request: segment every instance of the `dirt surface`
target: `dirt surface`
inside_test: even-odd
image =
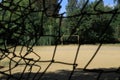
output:
[[[111,46],[105,45],[107,46],[102,46],[93,60],[88,67],[89,68],[104,68],[119,67],[120,65],[120,47]],[[71,45],[69,46],[58,46],[56,53],[55,58],[56,61],[60,61],[68,63],[73,63],[76,55],[78,46],[75,46]],[[79,52],[76,63],[78,64],[78,68],[84,68],[84,67],[88,62],[96,51],[96,49],[99,47],[95,45],[83,45],[82,47],[81,45]],[[41,60],[47,59],[51,59],[53,52],[54,48],[53,47],[49,48],[50,47],[44,47],[46,48],[43,47],[41,54]],[[52,69],[49,70],[54,70],[54,69],[59,67],[65,69],[67,69],[72,68],[64,65],[58,66],[57,65]],[[38,50],[40,49],[36,49]],[[38,52],[40,53],[39,51]],[[62,66],[64,67],[61,67]]]
[[[48,73],[51,72],[59,73],[59,71],[65,70],[69,71],[73,70],[73,65],[67,65],[70,64],[73,64],[75,59],[78,47],[78,45],[60,45],[59,47],[58,45],[55,52],[55,46],[35,46],[32,50],[40,56],[40,61],[47,61],[52,60],[53,56],[54,52],[55,53],[54,58],[55,64],[53,61],[52,63],[49,68],[48,68],[46,72]],[[87,69],[111,69],[120,67],[120,46],[118,45],[103,45],[100,49],[95,57],[92,61],[88,66]],[[76,59],[76,63],[79,65],[76,67],[76,71],[78,69],[83,69],[89,61],[91,58],[95,53],[99,45],[81,45],[80,48],[78,52],[78,55]],[[45,70],[48,66],[51,63],[49,62],[38,62],[40,63],[36,63],[41,66],[41,72],[45,71]],[[5,59],[3,60],[2,60],[0,64],[2,65],[3,63],[5,64],[5,68],[1,70],[0,71],[3,71],[8,69],[9,68],[7,64],[8,62],[9,64],[9,60]],[[13,70],[13,74],[16,73],[22,72],[24,68],[21,66],[19,66]],[[39,59],[37,58],[39,57],[32,53],[26,57],[31,58],[33,58],[35,60]],[[16,54],[20,55],[19,54],[21,47],[17,47]],[[38,70],[38,67],[34,67],[32,71],[35,72]],[[26,49],[27,48],[23,49],[22,54],[26,53]],[[16,61],[20,59],[19,58],[15,58]],[[64,64],[62,63],[68,63],[68,64]],[[8,55],[11,56],[13,55]]]

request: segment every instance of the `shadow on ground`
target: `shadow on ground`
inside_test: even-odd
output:
[[[120,70],[114,68],[110,68],[108,69],[97,69],[86,71],[85,71],[82,69],[77,69],[75,70],[73,75],[72,75],[70,80],[120,80]],[[4,76],[0,77],[0,80],[69,80],[71,72],[72,71],[66,70],[60,70],[60,71],[45,73],[46,74],[42,73],[32,73],[32,72],[21,74],[22,73],[18,73],[8,76]]]

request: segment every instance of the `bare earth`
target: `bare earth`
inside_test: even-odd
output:
[[[88,67],[89,68],[104,68],[119,67],[120,65],[120,47],[118,46],[111,46],[105,45],[107,46],[102,46],[101,48],[92,62]],[[55,61],[59,61],[69,63],[73,63],[74,61],[78,46],[76,45],[77,46],[71,45],[67,46],[58,46],[57,51],[56,49],[56,54],[54,59]],[[77,58],[78,68],[84,68],[84,67],[91,58],[96,51],[96,49],[99,47],[95,45],[84,45],[80,47],[79,53]],[[38,47],[34,48],[37,49],[34,51],[39,52],[37,53],[41,56],[41,60],[51,60],[54,50],[54,47]],[[55,64],[54,66],[53,64],[53,69],[51,66],[51,69],[49,70],[53,71],[57,69],[58,68],[64,69],[68,69],[72,68],[65,65],[63,65]]]
[[[93,60],[88,66],[87,69],[103,69],[103,68],[105,69],[116,68],[120,67],[120,45],[115,45],[111,44],[113,45],[104,45],[102,46]],[[74,62],[77,51],[78,45],[59,45],[61,46],[57,46],[54,58],[55,62],[61,62],[73,64]],[[96,51],[96,49],[97,49],[99,45],[82,45],[79,50],[76,62],[78,64],[77,69],[83,69],[88,62]],[[33,50],[34,50],[34,52],[38,54],[41,58],[40,57],[40,61],[44,61],[51,60],[53,56],[54,52],[55,46],[35,46]],[[69,65],[58,63],[52,63],[49,68],[48,68],[46,72],[48,73],[51,72],[58,72],[62,70],[63,70],[71,71],[73,69],[73,65]],[[39,62],[41,63],[36,63],[39,64],[41,67],[41,72],[45,71],[46,67],[48,66],[50,62]],[[17,73],[23,71],[22,66],[18,66],[17,68],[13,70],[13,73]],[[37,60],[39,58],[36,55],[31,53],[28,57],[28,58],[32,58]],[[17,49],[16,54],[20,52],[20,47],[21,49],[20,45]],[[9,69],[8,68],[7,64],[6,66],[5,64],[5,68],[1,70],[0,71],[5,70]],[[4,60],[0,62],[0,66],[1,64],[2,66],[3,62],[7,62],[7,60]],[[35,72],[38,70],[37,67],[35,69],[34,67],[32,71]],[[23,55],[26,52],[24,48]],[[16,59],[16,61],[18,60],[20,59]],[[87,80],[86,78],[85,80]],[[117,80],[116,78],[115,80]]]

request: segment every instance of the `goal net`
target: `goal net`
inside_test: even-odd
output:
[[[87,8],[85,7],[90,4],[91,0],[80,0],[85,3],[82,7],[81,5],[76,6],[81,8],[77,12],[77,14],[70,15],[64,12],[59,14],[63,1],[72,1],[70,0],[0,0],[0,80],[120,80],[120,66],[119,62],[120,56],[116,56],[110,53],[114,58],[107,57],[107,52],[104,48],[103,43],[106,42],[111,42],[112,38],[112,32],[111,23],[115,21],[115,17],[120,15],[119,8],[114,8],[110,9],[107,5],[107,9],[103,10],[99,9],[101,4],[102,0],[96,0],[95,4]],[[88,42],[93,44],[94,42],[98,43],[96,47],[92,48],[88,45],[88,48],[84,44]],[[106,64],[107,58],[111,60],[109,65],[112,66],[106,68],[103,64]],[[61,44],[73,44],[71,43],[78,44],[73,47],[70,45],[65,45],[61,46]],[[120,51],[115,48],[109,48],[117,53]],[[100,57],[100,61],[96,62],[96,65],[92,64]],[[102,15],[108,15],[106,18],[102,17]],[[92,7],[92,11],[88,11],[90,7]],[[107,21],[106,23],[102,24],[102,21]],[[104,56],[97,53],[104,53]],[[97,16],[96,20],[93,16]],[[95,21],[98,19],[99,23]],[[93,25],[92,28],[88,26]],[[70,35],[63,35],[68,33]],[[95,24],[90,23],[93,21]],[[108,20],[104,20],[108,17]],[[101,25],[98,27],[95,25]],[[42,46],[46,44],[48,46]],[[117,63],[114,66],[113,63]],[[91,66],[97,66],[95,67],[89,67]],[[114,62],[115,58],[117,61]],[[102,29],[99,28],[102,26]],[[69,8],[73,10],[75,9]],[[71,22],[76,21],[73,23]],[[89,51],[91,54],[90,56]]]

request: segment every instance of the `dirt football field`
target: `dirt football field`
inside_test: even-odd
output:
[[[47,75],[40,80],[68,80],[69,76],[73,70],[73,65],[74,63],[78,65],[75,68],[74,74],[72,75],[74,79],[70,79],[73,80],[96,80],[98,76],[96,75],[99,75],[95,72],[96,73],[83,72],[83,74],[81,73],[85,67],[85,65],[87,69],[99,69],[103,70],[108,71],[119,69],[120,66],[120,45],[112,44],[107,45],[107,44],[101,46],[93,60],[91,61],[89,65],[87,65],[87,64],[96,52],[96,51],[99,46],[100,45],[81,45],[79,49],[78,50],[78,45],[58,45],[57,47],[53,46],[35,46],[30,54],[25,57],[25,58],[32,59],[37,61],[39,58],[39,61],[34,64],[40,66],[33,66],[31,70],[34,76],[36,72],[40,73],[37,75],[41,75],[42,72],[45,72],[44,75]],[[28,65],[25,70],[25,65],[21,65],[14,67],[16,68],[11,69],[11,73],[8,71],[10,67],[10,59],[14,60],[20,64],[24,64],[28,63],[26,59],[26,62],[23,60],[20,61],[21,58],[19,57],[12,58],[15,56],[12,54],[9,55],[9,58],[7,57],[3,59],[0,61],[0,65],[4,65],[4,68],[0,69],[0,73],[1,72],[7,71],[4,73],[9,74],[14,74],[16,77],[16,73],[18,75],[24,71],[25,71],[26,74],[30,72],[30,68]],[[102,73],[104,74],[102,77],[101,75],[99,80],[119,80],[120,76],[120,70],[119,70],[119,74],[114,72],[108,74]],[[20,51],[22,47],[20,46],[16,48],[15,54],[18,56],[26,54],[27,50],[25,47],[23,48],[22,52]],[[16,63],[13,60],[11,63],[13,67]],[[2,76],[0,79],[3,80],[1,79],[5,80]],[[25,79],[28,80],[33,80],[31,79]],[[31,64],[33,63],[31,60]],[[36,79],[34,80],[38,80],[40,79]],[[77,53],[77,57],[76,55]],[[10,80],[12,80],[11,78]],[[24,78],[23,80],[25,80]],[[11,50],[12,52],[12,49]],[[22,54],[19,54],[20,53]],[[51,61],[52,60],[54,61]],[[49,78],[46,78],[47,77]]]

